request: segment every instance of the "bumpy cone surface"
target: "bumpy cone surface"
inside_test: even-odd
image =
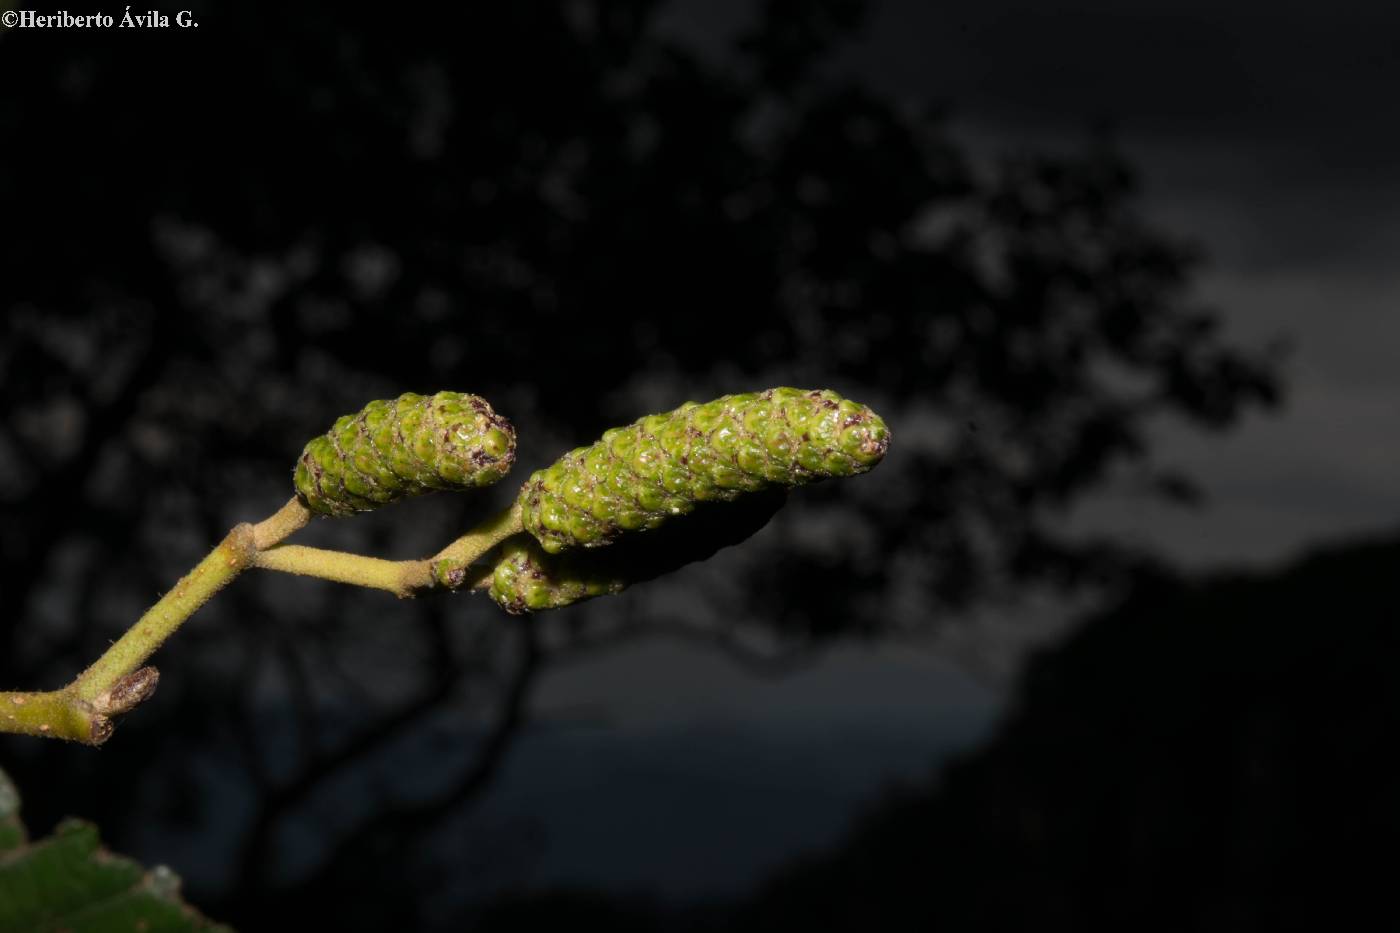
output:
[[[308,442],[294,470],[294,480],[298,495],[313,512],[343,516],[432,490],[486,486],[502,478],[513,464],[516,444],[514,428],[481,398],[467,393],[440,392],[430,397],[407,393],[397,399],[373,401],[356,414],[341,417],[327,433]]]
[[[731,500],[743,493],[776,486],[791,487],[831,477],[851,476],[870,470],[884,457],[890,439],[887,427],[871,409],[828,390],[777,389],[727,396],[705,404],[690,402],[669,413],[644,417],[630,426],[609,430],[593,445],[574,450],[546,469],[536,472],[520,491],[523,525],[549,553],[608,544],[623,532],[656,528],[672,516],[689,513],[698,502]]]
[[[609,575],[597,568],[558,558],[551,558],[532,540],[524,539],[511,542],[504,548],[491,576],[488,595],[508,613],[519,614],[559,608],[597,596],[618,593],[628,585],[626,580]]]

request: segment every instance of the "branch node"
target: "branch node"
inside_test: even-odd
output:
[[[254,526],[246,521],[235,526],[231,530],[224,543],[228,551],[226,563],[229,568],[236,571],[241,571],[253,565],[258,551]]]
[[[96,747],[106,742],[114,732],[114,725],[112,720],[104,715],[94,715],[90,721],[89,728],[89,735],[85,743]]]
[[[159,672],[155,667],[145,666],[121,678],[108,690],[100,694],[90,702],[95,713],[103,716],[121,715],[130,711],[153,695],[159,682]]]

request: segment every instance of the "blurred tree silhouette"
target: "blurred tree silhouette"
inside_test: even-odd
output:
[[[775,383],[829,385],[887,412],[897,441],[879,477],[838,501],[818,490],[725,572],[736,579],[700,637],[747,657],[730,619],[799,651],[823,637],[928,626],[927,608],[966,605],[1012,583],[1105,581],[1140,561],[1109,542],[1072,541],[1054,531],[1055,518],[1127,463],[1169,495],[1186,488],[1150,458],[1143,431],[1161,413],[1219,429],[1277,394],[1270,361],[1226,346],[1187,290],[1195,256],[1137,216],[1133,173],[1105,142],[1074,156],[1032,156],[973,166],[935,114],[912,111],[837,73],[830,55],[861,17],[851,0],[768,2],[725,61],[711,61],[658,34],[651,0],[584,1],[393,13],[342,4],[203,4],[193,32],[18,31],[0,38],[0,208],[3,338],[0,342],[1,682],[35,687],[64,681],[235,521],[263,516],[287,494],[286,474],[303,440],[370,398],[446,387],[481,392],[520,427],[523,469],[618,422],[692,398]],[[518,627],[446,600],[385,608],[379,597],[284,580],[241,584],[162,656],[164,696],[98,758],[72,749],[3,743],[40,819],[86,800],[116,845],[139,853],[143,826],[187,827],[223,867],[190,881],[212,914],[247,920],[273,902],[372,877],[385,912],[403,923],[442,867],[423,838],[486,784],[522,717],[531,679],[557,655],[602,646],[652,624],[623,601]],[[388,554],[428,552],[465,527],[474,504],[428,506],[316,531]],[[440,758],[437,782],[409,788],[395,762],[429,749]],[[316,839],[298,865],[279,863],[280,840]],[[889,612],[896,589],[927,600],[914,617]],[[400,856],[403,873],[387,877],[368,856],[386,850]],[[357,906],[344,923],[374,924]]]
[[[861,820],[835,852],[784,872],[747,905],[734,929],[913,930],[1135,929],[1148,930],[1296,929],[1381,924],[1395,913],[1389,857],[1400,827],[1390,743],[1400,720],[1400,696],[1391,668],[1400,637],[1394,624],[1400,593],[1395,574],[1400,542],[1394,538],[1328,549],[1275,573],[1188,582],[1163,578],[1089,621],[1069,639],[1032,662],[1019,690],[1015,711],[993,741],[927,785],[895,793]]]

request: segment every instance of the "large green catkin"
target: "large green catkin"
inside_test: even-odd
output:
[[[430,396],[407,393],[394,400],[374,400],[357,413],[339,418],[327,433],[308,442],[294,470],[294,482],[299,497],[313,513],[347,515],[433,490],[488,486],[503,477],[513,465],[516,445],[514,428],[483,399],[472,394],[442,391]]]
[[[524,526],[548,553],[607,545],[624,532],[655,528],[673,516],[686,514],[702,501],[729,501],[742,494],[776,486],[791,487],[831,477],[851,476],[868,471],[881,461],[889,444],[889,432],[882,419],[869,408],[830,391],[775,388],[761,392],[731,395],[703,404],[689,402],[669,413],[647,416],[626,427],[609,430],[593,445],[576,449],[528,479],[518,498]]]

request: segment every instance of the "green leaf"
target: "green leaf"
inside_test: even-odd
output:
[[[149,933],[226,930],[203,917],[179,899],[179,878],[164,866],[148,871],[133,861],[110,853],[101,847],[96,826],[76,819],[63,822],[52,836],[28,844],[19,816],[19,797],[10,779],[0,770],[0,933],[114,933],[118,931],[143,931]]]
[[[0,854],[24,844],[26,835],[19,817],[19,798],[18,793],[12,782],[4,772],[0,770]]]

